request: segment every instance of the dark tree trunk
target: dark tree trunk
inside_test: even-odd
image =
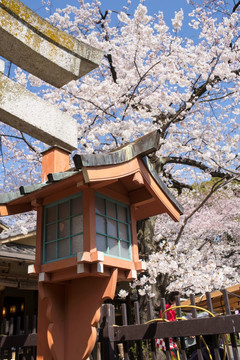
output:
[[[137,226],[138,235],[139,255],[142,260],[147,261],[150,254],[158,252],[159,250],[158,244],[154,240],[154,229],[155,225],[156,217],[152,217],[144,220],[138,221]],[[155,293],[155,297],[152,298],[153,306],[156,318],[159,316],[160,308],[160,299],[165,296],[166,292],[166,288],[169,283],[169,278],[168,274],[161,274],[156,278],[156,283],[152,285],[153,289],[153,293]],[[143,317],[142,321],[144,322],[147,321],[147,311],[146,313],[147,305],[147,300],[148,300],[146,296],[139,296],[140,306],[140,311]]]

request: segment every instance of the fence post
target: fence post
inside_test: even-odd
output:
[[[214,350],[214,355],[216,360],[221,360],[221,358],[219,352],[219,340],[217,335],[212,335],[213,346]],[[207,306],[208,310],[213,313],[214,313],[213,305],[212,303],[211,294],[210,292],[206,292]]]
[[[9,326],[9,336],[15,335],[14,334],[14,318],[11,317],[10,319]],[[8,351],[8,359],[11,360],[12,358],[12,348],[9,348]]]
[[[21,331],[21,317],[17,317],[17,322],[16,335],[20,335]],[[19,348],[20,347],[16,346],[15,353],[15,359],[18,360],[19,358]]]
[[[14,318],[11,317],[10,319],[9,326],[9,335],[13,335],[14,333]]]
[[[232,345],[233,357],[234,360],[238,360],[239,359],[238,354],[237,344],[236,342],[235,335],[234,333],[230,333],[231,345]],[[224,303],[225,305],[225,309],[226,315],[231,315],[231,310],[229,302],[228,293],[226,289],[221,290],[221,291],[223,294]]]
[[[200,336],[196,336],[197,351],[198,357],[199,360],[203,360],[203,357],[201,349],[201,343]],[[194,294],[190,294],[190,297],[191,305],[195,306],[196,305],[195,300],[195,298]],[[195,308],[192,308],[192,318],[197,318],[197,312]]]
[[[126,308],[126,304],[124,302],[121,306],[122,316],[122,325],[128,325],[127,312]],[[124,359],[127,360],[129,360],[128,348],[129,346],[128,342],[123,342],[124,355]]]
[[[33,315],[32,320],[32,329],[31,333],[34,334],[38,333],[37,332],[37,316],[35,315]],[[36,358],[37,351],[37,347],[35,346],[33,347],[32,348],[32,354],[30,360],[35,360]]]
[[[140,317],[139,306],[139,302],[137,301],[135,302],[134,303],[134,307],[135,323],[136,325],[140,325],[141,324]],[[137,359],[139,360],[143,360],[142,342],[142,340],[137,340],[136,343],[137,355]]]
[[[171,355],[169,342],[169,338],[164,338],[165,345],[166,349],[166,356],[167,360],[171,360]],[[161,309],[163,313],[166,309],[166,303],[164,298],[161,298]],[[167,315],[165,312],[164,318],[167,319]]]
[[[187,360],[186,350],[185,346],[185,342],[184,337],[180,337],[180,341],[181,349],[182,358],[183,360]],[[177,316],[180,318],[182,318],[182,313],[181,308],[177,308],[179,309],[176,309]],[[180,306],[180,296],[178,295],[176,299],[176,305],[179,306]]]
[[[111,304],[103,304],[102,306],[100,330],[99,339],[101,342],[101,356],[102,360],[113,360],[117,357],[115,357],[114,344],[114,330],[113,326],[115,323],[115,310],[113,305]]]
[[[148,316],[148,320],[152,320],[154,318],[153,314],[152,301],[149,299],[147,302]],[[152,339],[150,340],[151,346],[152,360],[156,360],[157,359],[156,356],[156,343],[155,339]],[[155,323],[155,327],[157,324],[158,323]],[[152,325],[153,327],[153,324]]]

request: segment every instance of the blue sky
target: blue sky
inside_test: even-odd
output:
[[[169,26],[171,24],[171,20],[174,16],[175,11],[179,11],[182,8],[187,16],[188,10],[191,9],[186,0],[145,0],[144,4],[147,6],[150,14],[154,14],[160,10],[163,11],[165,20]],[[103,12],[108,9],[118,11],[122,9],[122,6],[126,5],[127,1],[125,0],[120,0],[116,1],[110,0],[100,0],[102,4],[101,8]],[[42,4],[42,0],[22,0],[23,4],[24,3],[43,17],[45,17],[48,15],[44,9],[44,7]],[[78,6],[79,4],[77,0],[51,0],[52,5],[51,10],[53,13],[56,8],[64,8],[67,4],[72,5]],[[139,0],[132,0],[132,5],[130,9],[134,10],[139,2]],[[88,1],[91,2],[91,0]]]
[[[188,7],[186,0],[168,0],[170,1],[162,0],[145,0],[145,4],[149,9],[151,13],[153,13],[160,10],[167,14],[174,14],[174,11],[183,8],[183,9]],[[122,0],[115,1],[111,0],[101,0],[103,10],[109,9],[114,10],[119,10],[122,6],[126,4],[126,1]],[[42,4],[42,0],[21,0],[28,6],[33,10],[37,11],[41,16],[45,16],[44,8]],[[78,6],[78,0],[53,0],[51,1],[53,9],[65,7],[67,4],[74,5]],[[139,2],[138,0],[132,0],[132,8],[136,7]]]

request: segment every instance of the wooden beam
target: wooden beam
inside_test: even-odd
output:
[[[13,215],[25,212],[29,212],[29,211],[33,210],[31,203],[22,203],[24,204],[16,205],[1,205],[0,208],[0,216],[6,216]]]
[[[101,188],[100,190],[99,188],[99,193],[100,193],[109,197],[117,200],[126,204],[129,204],[129,197],[126,195],[120,192],[118,192],[114,190],[107,188]]]
[[[130,203],[133,204],[140,205],[145,204],[150,202],[148,201],[152,201],[152,196],[149,192],[145,187],[141,187],[141,188],[134,190],[130,192],[129,193]]]
[[[165,206],[157,200],[156,199],[152,199],[152,201],[142,205],[138,206],[139,205],[134,205],[135,209],[135,216],[137,221],[143,219],[144,219],[161,214],[167,212]]]
[[[8,209],[6,205],[1,205],[0,208],[0,216],[8,216],[9,214],[8,213]]]
[[[144,185],[144,181],[142,176],[140,172],[138,172],[134,174],[133,177],[132,181],[137,185]]]
[[[117,180],[119,179],[111,179],[113,180],[103,181],[105,182],[101,181],[96,183],[91,183],[90,186],[92,189],[96,190],[100,189],[104,187],[108,187],[108,186],[113,184],[119,181]]]

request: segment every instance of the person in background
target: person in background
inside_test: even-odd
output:
[[[176,306],[177,295],[178,296],[180,295],[179,291],[172,291],[174,292],[170,292],[168,296],[168,301],[166,305],[166,310],[170,308],[172,307],[170,306]],[[171,354],[172,359],[177,359],[177,346],[176,339],[174,338],[169,338],[169,343]],[[166,348],[164,339],[156,339],[156,347],[161,350],[165,353],[166,352]],[[175,321],[176,319],[176,311],[171,309],[166,312],[166,316],[168,321]],[[159,318],[162,318],[162,311],[161,309]]]
[[[172,291],[174,292],[170,292],[168,296],[168,303],[166,305],[166,309],[168,309],[172,306],[176,306],[176,302],[177,296],[181,295],[180,294],[179,291]],[[166,312],[168,322],[169,321],[175,321],[176,319],[176,311],[174,310],[170,310]],[[160,319],[162,316],[162,309],[160,312]]]

